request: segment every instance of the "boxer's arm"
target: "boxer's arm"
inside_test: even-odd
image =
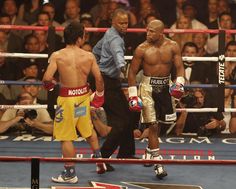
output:
[[[173,44],[172,48],[174,56],[173,55],[174,65],[176,69],[176,73],[177,77],[175,83],[173,83],[170,87],[170,94],[177,99],[180,99],[184,93],[185,75],[184,65],[183,64],[181,54],[179,45],[175,42],[173,42]]]
[[[99,67],[96,61],[96,59],[93,54],[92,57],[92,64],[91,71],[95,79],[95,82],[96,90],[92,96],[93,96],[91,103],[91,107],[92,106],[96,108],[98,108],[102,106],[104,102],[104,83],[103,78],[100,71]]]
[[[54,87],[56,83],[56,80],[55,82],[53,75],[54,77],[54,75],[57,70],[57,52],[54,52],[49,59],[49,64],[47,68],[47,69],[44,74],[43,79],[42,78],[44,88],[48,90],[52,90]]]
[[[95,57],[93,56],[95,55],[90,54],[92,55],[91,59],[92,57],[92,62],[91,71],[95,79],[95,83],[96,89],[99,93],[100,92],[104,91],[104,83],[103,78],[101,74],[100,70]]]
[[[131,86],[136,86],[136,76],[140,69],[140,67],[142,63],[143,57],[143,53],[144,53],[142,49],[143,48],[137,47],[134,53],[131,63],[129,67],[128,74],[128,85]]]
[[[138,97],[136,83],[136,76],[139,70],[140,66],[142,62],[143,53],[142,49],[138,47],[135,51],[135,53],[132,59],[131,64],[129,68],[128,77],[128,82],[129,86],[128,90],[129,94],[129,107],[131,111],[141,111],[142,107],[142,102],[140,98]]]

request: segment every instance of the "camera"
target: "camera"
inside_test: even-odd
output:
[[[29,118],[31,120],[38,118],[37,117],[37,111],[33,109],[28,109],[30,110],[26,109],[24,111],[24,119]]]
[[[38,118],[37,117],[37,111],[33,109],[24,109],[24,119],[22,119],[19,121],[22,123],[26,122],[23,120],[27,118],[29,118],[31,120]]]
[[[193,94],[189,93],[189,94],[183,96],[180,100],[181,103],[186,105],[186,108],[191,108],[195,106],[197,102],[197,100],[195,96]]]

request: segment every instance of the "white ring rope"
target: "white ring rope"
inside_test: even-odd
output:
[[[14,58],[12,57],[19,58],[48,58],[48,54],[39,54],[23,53],[4,53],[0,52],[0,57],[9,57]],[[217,57],[182,57],[182,60],[185,61],[207,61],[216,62],[220,59]],[[236,61],[236,57],[224,57],[225,59],[225,61]],[[126,61],[127,60],[131,60],[133,56],[125,56]]]
[[[4,57],[19,58],[48,58],[48,54],[42,54],[26,53],[4,53],[0,52],[0,57]]]
[[[47,109],[48,105],[42,105],[36,104],[38,105],[0,105],[0,109]],[[182,111],[189,112],[217,112],[218,110],[218,108],[180,108],[179,110],[179,108],[175,110],[178,112],[184,112]],[[223,112],[236,112],[236,108],[225,108],[225,111]],[[56,105],[54,105],[54,108],[56,108]]]

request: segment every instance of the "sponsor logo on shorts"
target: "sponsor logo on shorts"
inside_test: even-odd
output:
[[[77,118],[83,116],[87,115],[86,114],[86,107],[84,106],[82,107],[75,107],[75,116],[74,114],[75,118]]]
[[[174,114],[166,114],[165,117],[165,121],[175,121],[177,118],[176,113],[172,113]]]
[[[79,89],[69,89],[68,92],[68,96],[73,96],[82,95],[88,92],[88,88],[86,87]]]
[[[60,122],[63,120],[63,113],[64,111],[61,106],[57,106],[55,113],[55,122],[59,123]]]
[[[169,83],[169,77],[167,78],[162,79],[158,78],[150,78],[150,85],[168,85]]]

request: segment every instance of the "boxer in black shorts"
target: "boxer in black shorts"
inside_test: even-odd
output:
[[[137,47],[133,56],[128,75],[129,93],[129,101],[130,109],[134,111],[141,111],[141,121],[149,127],[148,144],[145,155],[146,159],[154,159],[158,160],[160,156],[159,153],[159,142],[158,140],[160,128],[160,123],[171,124],[176,121],[176,116],[174,104],[174,98],[178,99],[184,94],[183,86],[185,81],[184,76],[184,68],[179,47],[177,43],[165,37],[163,33],[164,31],[164,24],[159,20],[152,20],[147,27],[147,39]],[[159,178],[167,177],[167,173],[162,165],[159,164],[155,164],[154,168],[156,176]],[[143,77],[139,87],[139,91],[137,90],[136,83],[136,75],[140,69],[143,69]],[[170,79],[171,70],[174,65],[177,75],[176,79],[173,83]]]

